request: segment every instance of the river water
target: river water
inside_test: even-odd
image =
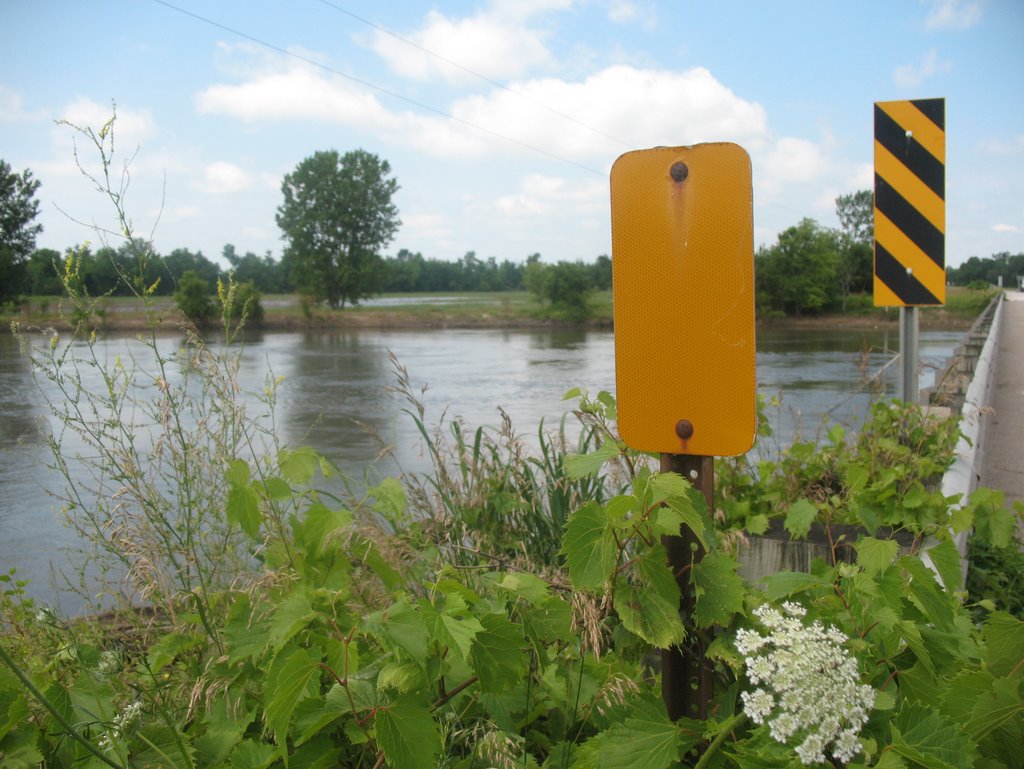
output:
[[[528,439],[542,422],[553,430],[570,405],[561,398],[571,388],[614,391],[613,338],[611,332],[575,331],[434,330],[280,333],[257,336],[240,349],[243,396],[255,411],[269,371],[279,379],[275,431],[285,446],[311,445],[358,479],[379,453],[380,443],[372,431],[393,447],[392,455],[371,467],[376,477],[426,468],[418,430],[405,410],[411,405],[390,389],[397,381],[390,353],[404,366],[416,392],[423,391],[427,426],[457,415],[471,427],[499,425],[499,406],[508,413],[517,431]],[[49,573],[67,566],[63,550],[74,540],[59,522],[58,504],[46,493],[61,488],[45,439],[54,426],[46,404],[61,397],[51,384],[35,376],[13,337],[0,335],[0,574],[17,567],[19,577],[30,579],[29,594],[69,610],[68,599],[55,595]],[[760,393],[782,398],[782,407],[772,412],[777,441],[785,445],[796,434],[813,438],[825,419],[857,429],[875,397],[893,397],[897,366],[887,366],[898,347],[898,335],[883,332],[769,329],[758,333],[757,374]],[[922,387],[929,385],[935,368],[950,356],[963,337],[961,332],[921,332]],[[113,338],[97,343],[101,358],[111,363],[134,355],[144,366],[153,356],[140,342],[127,338]],[[183,340],[168,336],[158,341],[161,353],[172,356]],[[883,395],[869,393],[865,381],[882,369]],[[83,368],[86,387],[99,386],[98,371]],[[30,337],[31,344],[47,345],[49,336]]]

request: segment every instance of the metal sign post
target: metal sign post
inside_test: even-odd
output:
[[[917,307],[900,307],[900,340],[899,399],[906,403],[917,403],[919,399],[918,370],[919,358],[919,311]]]
[[[750,157],[738,145],[723,143],[681,147],[663,147],[624,154],[615,162],[611,175],[612,242],[616,378],[619,432],[626,444],[637,450],[660,453],[662,471],[679,473],[703,494],[709,510],[713,510],[713,457],[742,454],[752,446],[756,428],[752,191]],[[696,596],[690,576],[704,553],[689,528],[683,527],[679,535],[662,538],[682,595],[680,610],[689,627],[685,646],[662,650],[663,697],[670,717],[706,718],[712,679],[706,659],[706,644],[692,626]]]

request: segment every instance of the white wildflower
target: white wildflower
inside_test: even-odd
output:
[[[750,629],[737,632],[736,647],[744,656],[748,677],[757,688],[741,694],[745,713],[755,724],[766,724],[773,739],[784,744],[795,736],[802,741],[795,750],[803,764],[824,763],[827,751],[845,764],[864,749],[858,737],[874,704],[875,690],[860,683],[857,663],[845,648],[847,637],[834,627],[826,628],[817,620],[805,627],[806,608],[793,602],[784,602],[781,611],[765,604],[753,613],[769,632],[765,637]]]

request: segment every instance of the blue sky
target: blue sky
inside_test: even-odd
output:
[[[403,224],[386,253],[404,248],[451,261],[472,250],[482,257],[517,260],[539,251],[545,261],[586,260],[610,251],[608,172],[617,156],[632,149],[713,141],[736,141],[750,152],[753,165],[755,241],[767,244],[805,216],[835,227],[834,197],[872,186],[873,101],[945,97],[947,130],[947,264],[1024,248],[1024,5],[1020,0],[776,0],[768,1],[520,0],[422,3],[355,0],[166,0],[0,0],[0,159],[39,178],[43,231],[37,245],[59,249],[99,237],[85,225],[116,229],[110,208],[75,169],[71,129],[54,124],[61,119],[98,129],[117,102],[116,146],[118,165],[131,158],[126,204],[136,230],[165,253],[182,246],[216,259],[224,246],[279,257],[283,243],[274,220],[283,176],[316,150],[364,148],[388,160],[402,188],[396,198]],[[80,158],[92,169],[94,157],[79,140]]]

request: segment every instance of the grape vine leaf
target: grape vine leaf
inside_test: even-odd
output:
[[[718,551],[706,554],[703,559],[694,565],[692,577],[696,599],[695,620],[698,627],[705,628],[715,624],[727,625],[735,614],[743,611],[743,582],[737,572],[738,564],[734,558]]]
[[[659,648],[665,648],[682,642],[685,636],[685,630],[680,617],[680,593],[678,585],[668,565],[667,552],[659,543],[637,561],[638,583],[632,584],[621,578],[616,584],[613,596],[613,605],[626,629]]]
[[[488,614],[479,619],[484,631],[475,634],[469,656],[469,660],[478,678],[482,691],[499,693],[516,685],[525,673],[527,658],[522,651],[527,645],[518,627],[502,615]]]
[[[895,540],[873,538],[864,536],[860,538],[855,544],[857,555],[857,563],[869,574],[876,574],[883,571],[893,563],[898,555],[899,545]]]
[[[620,454],[620,449],[616,442],[609,440],[604,443],[595,451],[585,454],[579,454],[567,455],[563,462],[563,470],[569,478],[576,479],[596,474],[606,462]]]
[[[795,501],[787,510],[784,522],[784,528],[795,538],[799,539],[805,537],[808,533],[812,524],[818,513],[817,507],[807,499],[802,498]]]
[[[643,707],[637,708],[625,719],[587,741],[577,752],[573,765],[574,769],[666,769],[678,762],[683,745],[678,726],[669,720],[663,706],[645,703]]]
[[[607,518],[604,510],[599,503],[591,501],[586,504],[571,515],[566,525],[561,551],[566,557],[571,581],[576,588],[583,590],[599,590],[603,588],[615,564],[616,554],[614,540],[607,532]]]
[[[390,769],[435,769],[442,746],[437,726],[427,705],[404,698],[377,711],[374,722],[377,742],[386,757]]]
[[[286,648],[276,657],[269,670],[264,688],[267,696],[266,721],[284,755],[286,750],[288,729],[292,715],[304,692],[319,674],[319,654],[310,649],[297,648],[289,652]]]
[[[955,724],[927,705],[908,701],[896,716],[891,728],[893,737],[892,748],[901,755],[929,769],[970,769],[977,757],[977,749],[973,741],[956,728]]]

